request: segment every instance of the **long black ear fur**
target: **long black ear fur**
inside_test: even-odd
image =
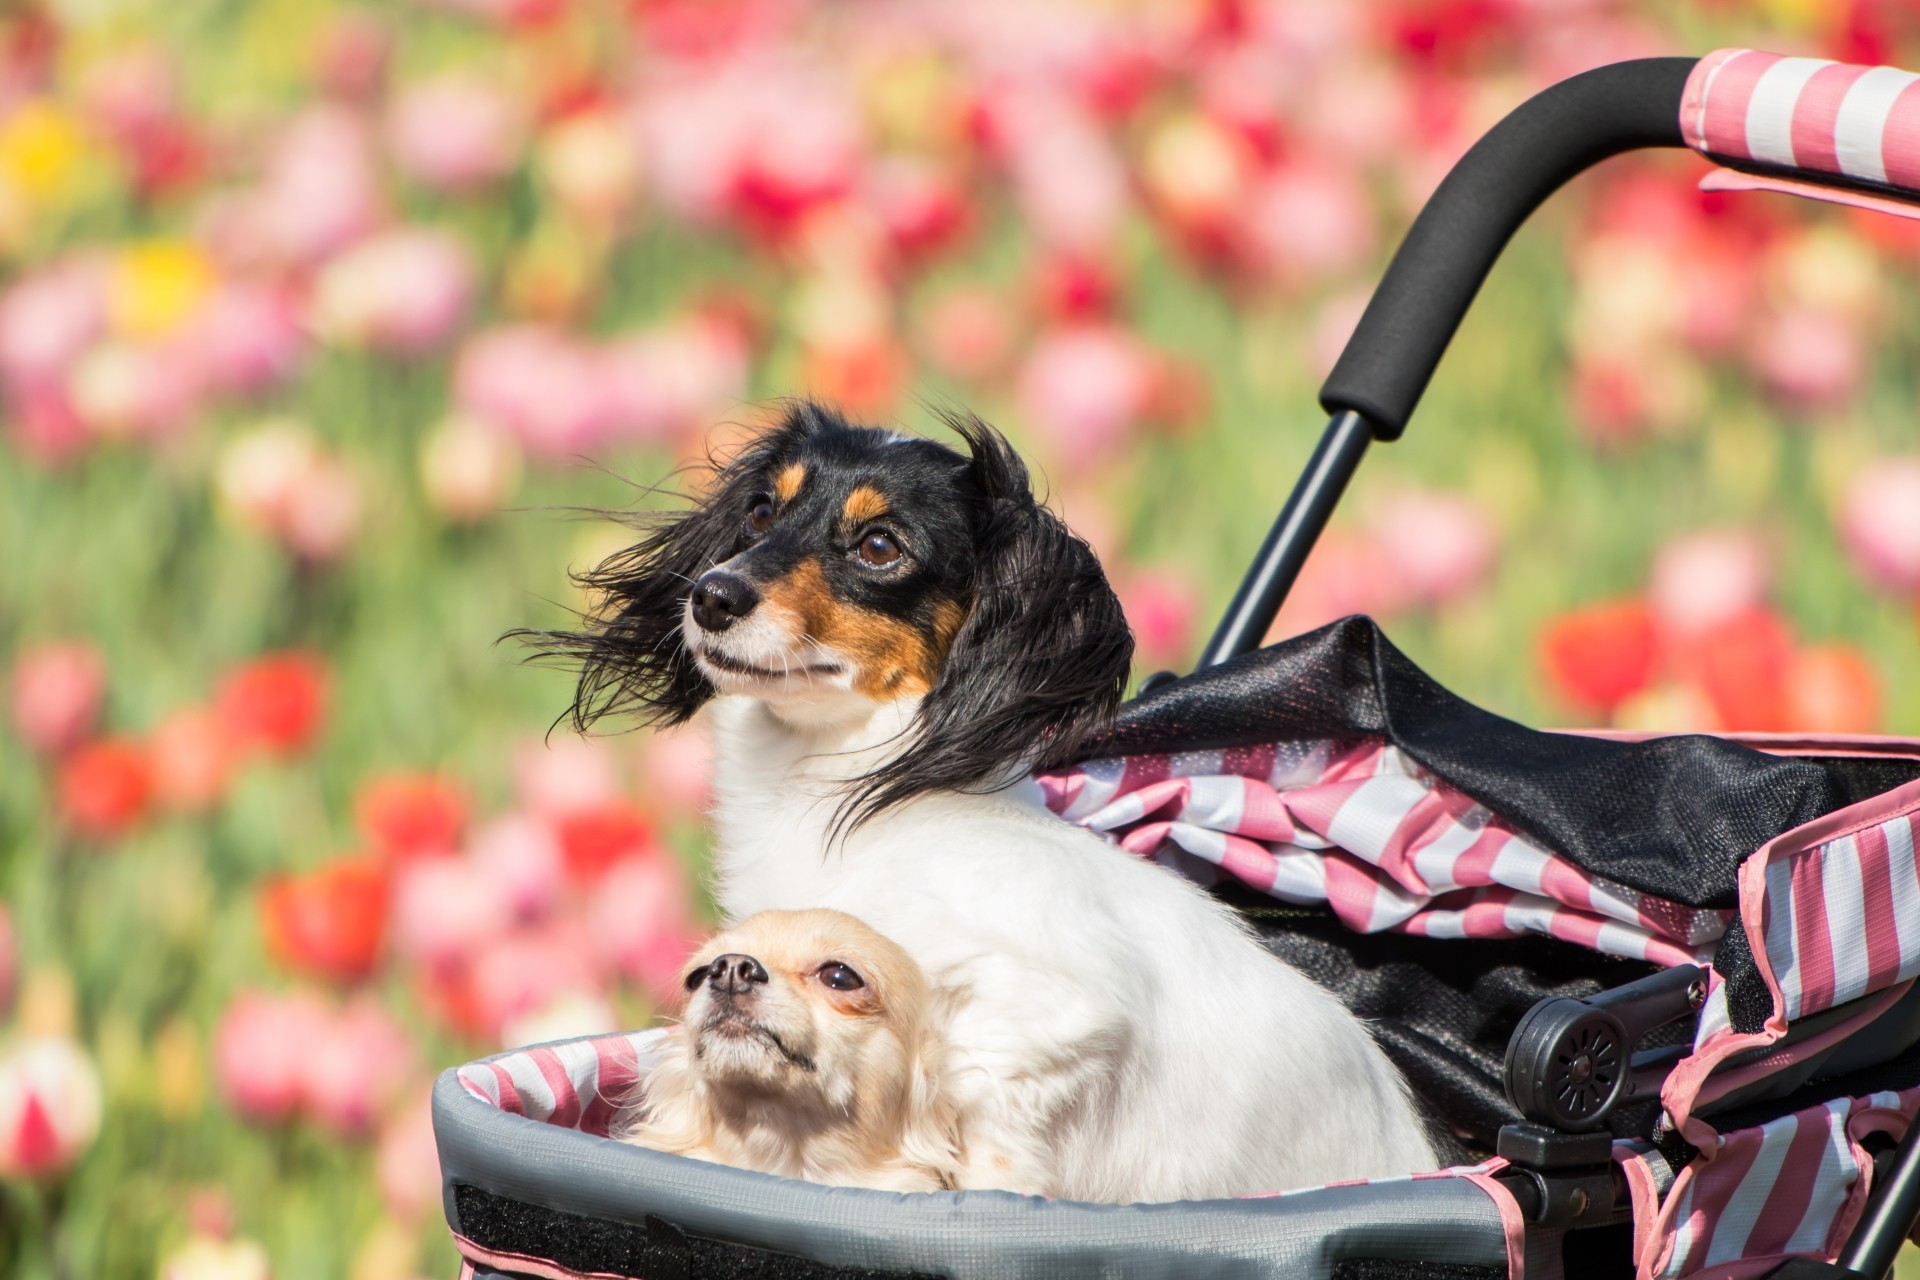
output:
[[[791,404],[779,427],[756,438],[726,463],[710,460],[714,476],[708,491],[691,510],[629,518],[644,536],[634,545],[573,578],[600,603],[581,631],[522,631],[509,634],[532,645],[535,659],[551,659],[578,668],[579,677],[569,718],[582,732],[607,714],[630,713],[642,724],[675,725],[690,719],[716,692],[688,654],[681,631],[686,597],[695,578],[736,551],[757,476],[798,441],[839,420],[828,411],[804,401]]]
[[[1130,670],[1134,642],[1122,610],[1091,548],[1034,498],[1026,466],[1005,439],[977,417],[955,413],[945,417],[971,453],[961,481],[975,490],[977,563],[972,611],[951,645],[938,682],[921,703],[907,750],[856,784],[842,817],[855,827],[892,805],[934,791],[981,792],[1007,784],[1023,766],[1046,768],[1071,761],[1086,737],[1107,722],[1119,705]]]

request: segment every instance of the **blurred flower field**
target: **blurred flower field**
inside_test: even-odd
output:
[[[930,430],[933,405],[964,402],[1015,436],[1122,591],[1147,671],[1189,664],[1321,427],[1314,394],[1400,233],[1454,157],[1527,93],[1601,61],[1743,44],[1864,61],[1920,63],[1920,7],[1903,0],[1623,5],[1604,0],[967,0],[441,0],[356,6],[311,0],[65,0],[0,8],[0,1196],[0,1273],[30,1277],[389,1280],[450,1273],[424,1094],[435,1070],[506,1044],[643,1023],[709,915],[698,886],[705,757],[697,730],[583,741],[552,725],[571,687],[497,638],[588,606],[566,576],[621,545],[622,528],[590,510],[657,505],[648,485],[733,438],[780,394],[813,393],[864,417]],[[1281,634],[1364,610],[1460,693],[1527,722],[1681,729],[1920,732],[1920,378],[1920,223],[1694,190],[1701,162],[1670,155],[1610,162],[1517,237],[1403,442],[1375,452],[1280,620]]]

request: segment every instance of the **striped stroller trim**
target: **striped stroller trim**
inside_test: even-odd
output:
[[[628,1104],[642,1075],[642,1067],[666,1030],[651,1030],[531,1046],[460,1067],[456,1076],[468,1094],[498,1109],[544,1123],[606,1138],[619,1111]]]
[[[1740,49],[1718,50],[1700,61],[1689,78],[1681,110],[1681,129],[1688,144],[1706,155],[1735,164],[1803,172],[1908,192],[1920,186],[1920,75],[1887,67],[1868,67]]]
[[[1521,835],[1504,820],[1411,762],[1398,748],[1373,740],[1271,744],[1203,752],[1097,760],[1039,778],[1050,807],[1064,818],[1105,834],[1140,856],[1176,861],[1183,854],[1209,862],[1226,875],[1287,903],[1328,905],[1345,926],[1363,933],[1391,930],[1432,937],[1510,938],[1533,934],[1551,936],[1598,952],[1659,964],[1704,963],[1734,913],[1681,906],[1597,877]]]
[[[1726,1093],[1744,1078],[1785,1064],[1773,1054],[1759,1066],[1713,1078],[1730,1057],[1778,1044],[1793,1021],[1858,1003],[1858,1012],[1821,1038],[1831,1042],[1888,1010],[1920,975],[1920,859],[1914,850],[1920,822],[1920,783],[1910,783],[1781,835],[1742,863],[1739,876],[1741,922],[1754,955],[1748,982],[1760,982],[1770,1013],[1758,1027],[1734,1025],[1729,983],[1715,982],[1700,1016],[1693,1054],[1670,1075],[1661,1095],[1665,1107],[1691,1142],[1699,1143],[1713,1131],[1691,1117],[1695,1107]]]
[[[1639,1275],[1671,1280],[1702,1274],[1729,1277],[1759,1276],[1791,1256],[1830,1259],[1841,1249],[1870,1192],[1872,1159],[1862,1142],[1875,1133],[1901,1139],[1920,1104],[1920,1089],[1830,1100],[1764,1124],[1720,1135],[1676,1176],[1654,1225],[1641,1244]]]

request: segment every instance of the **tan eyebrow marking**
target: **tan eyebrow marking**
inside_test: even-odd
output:
[[[792,501],[804,483],[807,476],[806,464],[797,462],[787,465],[775,478],[775,495],[783,504]]]
[[[885,496],[873,486],[862,484],[855,487],[848,496],[843,506],[843,515],[846,522],[852,526],[862,525],[886,515],[890,508]]]

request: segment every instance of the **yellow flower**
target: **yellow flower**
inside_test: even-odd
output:
[[[66,194],[77,177],[86,143],[78,123],[54,104],[38,99],[24,103],[0,124],[0,178],[32,201],[52,201]]]
[[[111,315],[117,328],[129,336],[141,338],[159,337],[173,331],[196,313],[214,287],[217,272],[208,257],[191,243],[161,239],[127,248],[120,255],[114,272],[111,293]]]

